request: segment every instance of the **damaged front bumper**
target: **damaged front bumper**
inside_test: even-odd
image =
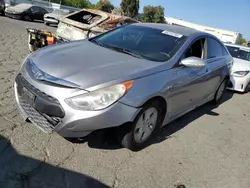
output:
[[[119,102],[118,102],[106,109],[98,111],[82,111],[73,109],[66,104],[63,98],[55,99],[53,92],[57,94],[64,89],[59,87],[60,91],[54,87],[54,90],[47,93],[47,89],[53,87],[49,85],[39,84],[34,80],[25,76],[24,78],[20,73],[16,78],[14,86],[15,90],[15,95],[18,108],[21,114],[25,120],[29,120],[40,129],[45,132],[50,133],[55,132],[62,136],[66,138],[79,137],[84,137],[94,131],[107,128],[116,127],[128,122],[132,122],[141,109],[132,107]]]

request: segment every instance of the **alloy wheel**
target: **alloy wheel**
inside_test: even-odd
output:
[[[153,107],[151,107],[142,113],[137,122],[134,131],[134,139],[136,143],[142,143],[146,141],[152,133],[154,130],[157,123],[158,115],[157,109]]]

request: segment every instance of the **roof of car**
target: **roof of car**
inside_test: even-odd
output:
[[[242,49],[249,50],[250,52],[250,47],[245,46],[237,44],[225,43],[224,44],[224,45],[233,47],[237,47]]]
[[[149,23],[135,23],[137,24],[133,24],[136,25],[146,27],[147,27],[163,30],[174,32],[185,36],[190,36],[194,34],[199,32],[200,34],[200,31],[190,28],[180,26],[165,24]]]

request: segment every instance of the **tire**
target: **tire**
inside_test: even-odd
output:
[[[224,94],[228,83],[228,79],[224,79],[222,83],[220,85],[215,94],[214,98],[212,102],[214,103],[212,104],[218,105],[220,104],[223,97],[223,93]]]
[[[23,20],[28,21],[33,21],[33,19],[27,14],[23,16]]]
[[[245,89],[245,93],[246,93],[250,92],[250,82],[249,82]]]
[[[132,124],[123,126],[118,128],[118,138],[122,146],[129,149],[133,151],[138,151],[146,147],[155,134],[159,131],[162,123],[162,110],[158,101],[154,101],[145,105],[135,119],[135,120]],[[146,119],[151,119],[147,121],[146,120]]]

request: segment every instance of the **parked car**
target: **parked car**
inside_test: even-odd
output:
[[[5,1],[4,0],[0,0],[0,15],[4,15],[5,13]]]
[[[234,44],[225,44],[225,45],[230,53],[234,59],[234,63],[232,68],[232,72],[229,85],[228,84],[228,89],[237,91],[242,92],[249,92],[250,90],[250,47],[243,46]]]
[[[66,15],[71,13],[75,11],[68,10],[56,9],[53,12],[45,14],[44,17],[44,23],[47,25],[53,24],[54,25],[58,25],[59,21],[61,17],[66,16]]]
[[[108,31],[120,26],[132,23],[137,23],[138,21],[133,19],[129,17],[113,15],[106,12],[104,12],[100,10],[86,9],[81,9],[83,10],[77,11],[61,18],[56,32],[56,36],[66,41],[83,39],[93,37],[100,34]]]
[[[123,146],[133,150],[143,149],[149,141],[161,127],[199,106],[210,101],[216,103],[220,102],[229,79],[232,58],[222,43],[216,38],[208,33],[204,33],[188,28],[163,24],[147,24],[139,23],[120,27],[89,39],[74,41],[49,46],[34,52],[26,58],[15,80],[15,95],[18,106],[23,117],[28,119],[41,129],[47,132],[56,132],[65,138],[84,137],[96,130],[113,127],[117,127],[117,135]]]
[[[20,4],[6,8],[5,12],[6,16],[17,19],[20,19],[28,21],[38,20],[42,20],[43,22],[44,15],[49,12],[48,11],[46,8],[39,6],[36,5],[23,3],[24,4]]]

